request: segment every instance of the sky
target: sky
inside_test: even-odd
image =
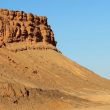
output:
[[[84,66],[106,78],[110,79],[110,0],[1,0],[0,3],[0,8],[5,8],[15,10],[22,10],[26,12],[30,12],[37,15],[46,16],[48,17],[48,23],[52,28],[54,32],[57,43],[58,42],[57,46],[60,51],[66,56],[78,63]]]

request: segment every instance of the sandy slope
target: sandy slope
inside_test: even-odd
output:
[[[107,106],[106,104],[106,106],[94,107],[85,108],[77,109],[76,108],[72,110],[110,110],[110,105]]]
[[[60,53],[50,49],[45,50],[33,50],[33,49],[15,52],[12,52],[4,48],[1,48],[0,51],[0,107],[4,110],[32,110],[30,109],[35,110],[37,109],[42,110],[73,110],[77,108],[80,109],[85,110],[92,107],[100,107],[101,104],[107,107],[108,107],[110,100],[110,81],[103,78],[99,76],[85,68],[67,58]],[[106,110],[102,106],[101,109]]]

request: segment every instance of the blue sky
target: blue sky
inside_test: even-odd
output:
[[[110,0],[28,0],[2,0],[4,1],[0,1],[0,8],[5,8],[17,10],[22,10],[27,12],[31,12],[37,15],[44,15],[48,17],[48,21],[52,28],[55,34],[55,37],[58,42],[58,46],[57,46],[63,53],[65,55],[82,65],[105,77],[110,79]]]

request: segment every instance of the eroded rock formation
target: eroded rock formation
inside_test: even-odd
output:
[[[30,13],[26,13],[22,11],[12,11],[5,9],[0,9],[0,47],[1,47],[7,44],[17,42],[24,42],[37,43],[41,42],[45,44],[53,44],[51,45],[56,46],[56,43],[54,39],[54,34],[51,28],[48,24],[47,22],[47,18],[44,16],[34,16],[34,15]]]

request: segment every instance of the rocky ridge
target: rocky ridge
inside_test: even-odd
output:
[[[34,15],[31,13],[26,13],[22,11],[15,11],[4,9],[0,9],[0,47],[8,46],[8,45],[16,43],[17,46],[18,44],[18,47],[24,44],[25,45],[36,45],[41,44],[45,45],[49,44],[53,46],[54,47],[56,46],[56,42],[54,38],[54,34],[50,26],[47,22],[47,17],[43,16],[38,16]],[[23,44],[20,44],[21,43]]]

